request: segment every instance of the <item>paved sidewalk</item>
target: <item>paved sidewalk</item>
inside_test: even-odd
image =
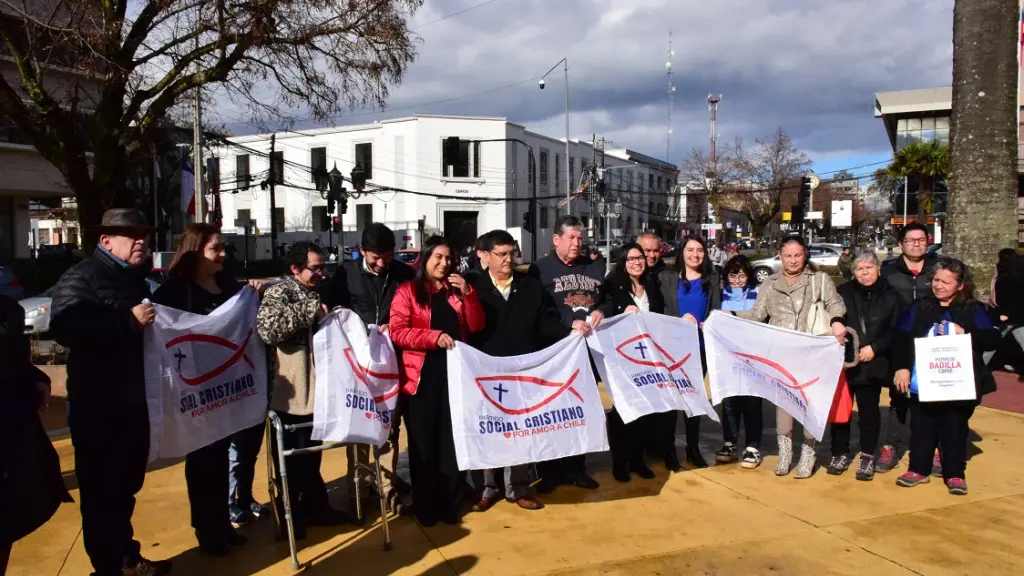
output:
[[[1018,551],[1024,528],[1024,485],[1020,473],[1020,455],[1024,450],[1024,416],[981,407],[971,421],[972,445],[969,472],[970,496],[950,497],[939,479],[912,490],[895,486],[895,473],[876,476],[874,483],[856,482],[852,469],[839,478],[820,470],[808,481],[773,477],[775,457],[769,456],[757,471],[744,470],[735,464],[669,475],[659,464],[652,464],[658,478],[619,484],[611,478],[607,454],[587,458],[603,487],[595,492],[565,486],[544,499],[546,509],[530,513],[503,502],[484,514],[468,514],[460,527],[441,525],[426,530],[407,518],[395,518],[391,525],[395,548],[384,553],[378,521],[361,528],[312,528],[299,554],[308,574],[653,574],[921,574],[1023,574],[1024,559]],[[225,559],[200,556],[190,528],[182,463],[150,472],[139,498],[134,524],[145,555],[154,559],[173,558],[177,575],[291,574],[287,544],[275,543],[269,519],[245,528],[251,543]],[[65,505],[45,527],[15,545],[8,575],[88,575],[90,568],[82,543],[77,505]],[[326,479],[339,478],[345,471],[344,450],[335,450],[325,455],[323,470]],[[705,425],[702,449],[709,461],[720,437],[717,426]],[[74,487],[70,441],[57,440],[68,483]],[[258,465],[257,493],[266,499],[265,461]],[[344,487],[331,493],[338,506],[348,499]],[[824,462],[828,449],[823,445],[818,458]],[[774,421],[766,409],[766,426]],[[766,445],[775,441],[767,430]]]

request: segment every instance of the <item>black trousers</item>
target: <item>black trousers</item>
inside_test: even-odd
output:
[[[910,402],[911,422],[910,461],[910,471],[926,476],[931,473],[934,451],[937,446],[941,445],[942,470],[944,479],[965,478],[968,435],[968,422],[975,409],[974,402],[945,402],[921,403],[916,397]]]
[[[328,508],[329,502],[326,487],[320,472],[322,452],[314,452],[307,454],[294,455],[287,458],[289,490],[289,496],[296,520],[302,522]],[[285,430],[283,436],[286,451],[320,446],[323,442],[312,440],[312,426],[291,430]],[[278,412],[282,424],[288,425],[313,422],[313,415],[294,415]],[[271,450],[276,464],[279,452],[276,434],[272,434]],[[275,466],[275,480],[278,490],[282,489],[279,466]]]
[[[233,530],[229,519],[229,508],[223,497],[228,491],[229,484],[228,451],[231,441],[230,436],[187,454],[185,462],[185,476],[189,499],[192,525],[199,538],[219,539]]]
[[[422,377],[415,395],[409,396],[405,418],[407,429],[410,472],[415,513],[420,523],[432,523],[457,512],[461,499],[464,482],[456,458],[447,385],[447,381]]]
[[[746,446],[752,448],[759,449],[763,434],[763,424],[762,399],[754,396],[736,396],[723,399],[723,414],[722,425],[724,442],[738,445],[739,431],[742,425],[745,431]]]
[[[873,457],[878,447],[881,424],[881,412],[879,406],[881,387],[868,384],[861,386],[857,386],[850,388],[856,403],[858,414],[858,427],[860,435],[860,452]],[[851,422],[839,424],[834,422],[831,426],[831,437],[832,455],[837,456],[850,453],[851,427]]]
[[[75,471],[79,485],[84,545],[97,576],[121,576],[123,568],[136,565],[140,557],[140,544],[133,539],[134,533],[131,521],[135,505],[135,495],[143,487],[149,450],[149,431],[148,416],[144,405],[119,409],[108,406],[91,406],[72,403],[69,422],[75,454]]]
[[[614,408],[607,414],[607,423],[609,443],[614,466],[619,467],[627,467],[633,463],[643,464],[644,460],[643,455],[647,439],[657,432],[656,428],[657,418],[661,414],[653,414],[641,417],[628,424],[624,423],[618,411]]]

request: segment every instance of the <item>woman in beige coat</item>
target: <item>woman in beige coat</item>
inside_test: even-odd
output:
[[[767,322],[771,325],[809,333],[808,319],[815,295],[822,302],[829,316],[832,333],[841,343],[845,343],[846,329],[843,320],[846,310],[842,299],[828,275],[815,269],[809,262],[808,247],[801,237],[794,236],[785,238],[780,246],[779,256],[782,263],[782,271],[772,276],[760,287],[754,307],[750,311],[734,312],[738,317],[759,322]],[[778,437],[779,461],[775,471],[778,476],[789,474],[793,457],[792,433],[793,417],[778,406],[776,412],[776,425]],[[799,462],[796,468],[795,478],[808,478],[812,475],[816,461],[815,454],[815,440],[805,428]]]

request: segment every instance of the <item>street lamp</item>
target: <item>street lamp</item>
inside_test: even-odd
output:
[[[563,65],[565,84],[565,123],[566,127],[565,142],[565,173],[567,201],[566,207],[567,209],[567,214],[572,215],[571,204],[571,183],[569,180],[570,175],[569,140],[569,92],[567,66],[567,56],[557,63],[546,73],[539,79],[539,87],[542,91],[545,87],[545,78],[561,64]],[[557,175],[557,165],[556,167],[556,177]]]

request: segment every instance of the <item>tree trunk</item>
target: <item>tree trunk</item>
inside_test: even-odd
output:
[[[987,291],[998,249],[1016,246],[1018,239],[1016,200],[1017,192],[1017,151],[1018,133],[1017,106],[1018,76],[1016,46],[1019,36],[1018,0],[956,0],[954,6],[953,41],[953,75],[948,222],[943,252],[965,261],[973,271],[976,286]]]

